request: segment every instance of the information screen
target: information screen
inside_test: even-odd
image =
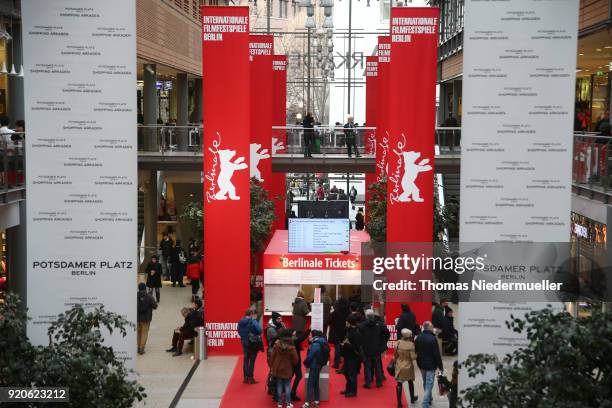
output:
[[[350,248],[349,236],[350,226],[350,221],[346,219],[289,218],[288,247],[289,253],[331,253],[348,252]]]

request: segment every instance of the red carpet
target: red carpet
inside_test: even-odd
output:
[[[363,389],[364,379],[363,366],[358,379],[358,395],[354,398],[346,398],[339,392],[344,390],[345,382],[344,375],[336,374],[335,370],[331,369],[330,378],[330,401],[321,402],[321,407],[343,408],[347,407],[356,408],[365,407],[369,408],[388,407],[396,407],[395,386],[395,381],[386,373],[387,380],[383,382],[383,387],[377,389],[374,385],[371,389]],[[265,383],[268,373],[268,368],[264,353],[259,353],[256,363],[255,378],[260,384],[248,385],[243,384],[242,365],[242,357],[237,362],[233,374],[221,402],[221,408],[235,408],[258,407],[267,408],[276,407],[271,398],[265,391]],[[305,395],[305,382],[303,378],[297,394],[303,401],[294,402],[294,407],[298,408],[303,404]],[[383,362],[383,367],[387,366],[388,360]],[[408,406],[404,400],[404,407]]]

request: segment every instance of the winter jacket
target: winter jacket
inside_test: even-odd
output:
[[[200,262],[197,260],[193,261],[190,261],[187,265],[187,270],[186,274],[189,280],[199,280],[200,278],[202,266]]]
[[[443,368],[441,357],[437,340],[433,333],[430,331],[425,331],[417,337],[415,343],[415,348],[417,355],[417,365],[421,370],[432,371],[436,369],[436,368],[442,370]]]
[[[147,287],[152,288],[161,288],[162,284],[161,278],[162,272],[161,264],[157,262],[155,264],[150,262],[147,266],[145,270],[147,277],[146,283]]]
[[[362,337],[363,345],[362,347],[364,356],[367,357],[374,357],[380,354],[381,330],[379,325],[373,318],[369,318],[364,321],[358,325]]]
[[[443,322],[445,314],[444,309],[440,306],[436,306],[433,311],[432,314],[432,323],[435,328],[442,329],[443,327],[444,322]]]
[[[248,316],[244,316],[238,323],[238,327],[237,329],[241,340],[241,344],[246,347],[250,344],[248,342],[249,332],[257,335],[262,335],[262,329],[258,321]]]
[[[349,310],[348,303],[343,299],[339,299],[334,305],[334,309],[330,316],[330,330],[329,339],[331,343],[335,344],[339,343],[343,341],[346,335],[346,320],[350,312]]]
[[[362,230],[365,228],[364,217],[363,213],[359,212],[358,212],[355,217],[356,222],[355,225],[355,229],[358,230]]]
[[[321,367],[321,360],[322,346],[327,344],[327,340],[323,336],[314,338],[308,351],[306,359],[304,361],[304,365],[310,368],[317,367]]]
[[[397,344],[394,355],[395,367],[395,378],[398,382],[407,381],[414,381],[415,379],[414,362],[417,357],[414,343],[410,340],[404,339],[400,339]]]
[[[410,329],[414,336],[420,334],[420,328],[417,323],[416,316],[410,311],[404,311],[400,316],[396,325],[396,330],[399,337],[401,334],[401,330],[405,328]]]
[[[361,333],[357,327],[348,327],[346,333],[346,339],[342,345],[342,356],[346,359],[352,359],[361,360],[362,355],[363,339]]]
[[[270,367],[271,375],[280,379],[291,379],[293,376],[295,367],[298,362],[298,357],[297,352],[291,338],[283,338],[277,341],[273,347],[270,359]]]
[[[166,260],[166,262],[171,255],[172,255],[173,241],[174,240],[170,239],[166,240],[162,238],[160,242],[159,248],[161,251],[163,256]]]
[[[308,303],[304,299],[300,297],[296,297],[293,303],[292,322],[292,327],[295,331],[299,333],[303,333],[306,327],[306,317],[310,312],[310,307]]]
[[[157,308],[157,304],[154,298],[144,290],[137,292],[137,322],[150,322],[152,319],[152,311]]]

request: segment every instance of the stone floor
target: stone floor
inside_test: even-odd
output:
[[[170,347],[173,330],[182,323],[180,309],[188,305],[191,297],[191,290],[190,286],[183,288],[173,288],[168,282],[164,282],[161,292],[161,300],[158,309],[154,311],[153,320],[151,324],[145,354],[137,356],[136,369],[139,374],[138,380],[146,389],[147,397],[145,403],[139,403],[137,407],[165,408],[169,407],[192,367],[194,363],[192,350],[192,346],[186,344],[183,356],[175,357],[164,351]],[[211,357],[200,363],[184,391],[176,407],[185,408],[193,407],[204,408],[218,407],[237,360],[237,357]]]

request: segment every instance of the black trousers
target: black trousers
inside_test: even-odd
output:
[[[357,380],[360,368],[361,363],[359,359],[355,358],[346,358],[345,356],[343,369],[346,382],[346,393],[357,394]]]

